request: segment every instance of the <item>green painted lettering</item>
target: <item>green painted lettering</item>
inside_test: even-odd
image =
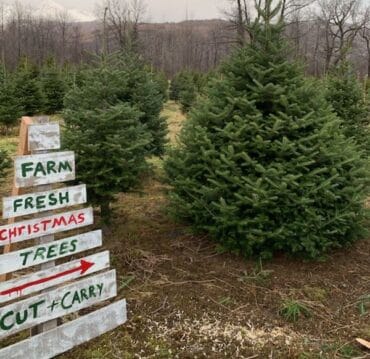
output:
[[[57,256],[57,251],[56,253],[57,246],[55,245],[51,245],[48,249],[47,253],[47,257],[48,259],[53,258]]]
[[[24,310],[23,313],[23,317],[21,316],[21,312],[16,313],[16,324],[19,325],[20,325],[27,321],[28,317],[28,310]]]
[[[71,247],[72,247],[70,251],[71,253],[75,252],[77,248],[78,240],[76,239],[72,241],[71,242]]]
[[[97,287],[99,291],[99,296],[101,296],[103,289],[104,284],[102,282],[101,284],[97,284]]]
[[[64,255],[64,254],[68,253],[68,249],[69,243],[67,242],[63,242],[60,247],[60,255]]]
[[[41,247],[37,249],[34,257],[35,262],[38,258],[42,260],[45,260],[45,255],[46,251],[47,251],[45,247]]]
[[[22,265],[25,266],[27,264],[28,256],[34,252],[32,251],[26,251],[28,252],[23,252],[19,254],[21,255],[19,256],[24,257],[23,260]]]
[[[62,308],[65,309],[69,309],[71,308],[73,304],[72,304],[68,306],[65,303],[66,298],[71,294],[71,292],[67,292],[63,297],[61,303]]]
[[[38,307],[46,302],[44,301],[46,300],[42,300],[40,301],[35,303],[29,306],[29,308],[33,310],[32,312],[33,316],[33,317],[35,320],[38,316]]]
[[[48,174],[53,173],[57,173],[56,168],[55,170],[56,164],[56,162],[52,161],[48,161],[47,164],[47,172]]]
[[[63,193],[60,193],[59,196],[59,203],[62,204],[66,203],[67,205],[70,201],[69,200],[69,193],[67,190],[63,196]]]
[[[23,201],[22,203],[22,199],[18,199],[14,201],[13,204],[13,209],[14,213],[16,213],[18,209],[18,208],[22,207]]]
[[[71,164],[67,161],[63,162],[65,163],[61,162],[59,164],[59,173],[65,171],[72,172],[72,168]]]
[[[37,163],[37,164],[35,168],[34,175],[36,178],[40,172],[42,176],[46,176],[47,174],[42,163],[41,162]]]
[[[58,201],[54,193],[51,193],[49,197],[49,205],[51,206],[55,206],[58,202]]]
[[[93,286],[89,286],[89,296],[90,298],[95,297],[96,297],[95,291],[95,287],[92,285]]]
[[[9,331],[15,324],[15,322],[11,324],[6,324],[5,321],[8,318],[14,315],[14,313],[13,311],[9,311],[9,312],[2,316],[0,320],[0,329],[7,331]]]
[[[27,163],[23,163],[21,166],[21,170],[22,176],[23,178],[27,177],[28,172],[32,172],[33,170],[33,162],[29,162]]]
[[[45,196],[38,196],[36,199],[36,208],[39,209],[44,209],[46,207],[45,202]]]
[[[89,298],[87,294],[87,290],[85,289],[81,289],[80,292],[81,298],[85,300],[89,300]]]
[[[25,204],[25,209],[29,209],[28,208],[32,209],[34,208],[33,204],[33,200],[32,197],[28,197],[27,199],[26,197]]]
[[[72,306],[73,305],[77,302],[79,305],[81,302],[81,297],[80,299],[79,294],[77,290],[74,294],[72,302]]]

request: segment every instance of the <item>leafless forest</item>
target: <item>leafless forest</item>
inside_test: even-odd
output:
[[[52,17],[37,16],[32,9],[17,1],[10,7],[0,3],[1,38],[0,46],[2,62],[8,70],[14,69],[21,58],[26,57],[41,65],[48,57],[53,56],[61,66],[68,64],[78,64],[90,61],[94,55],[128,49],[133,49],[142,54],[145,59],[156,68],[162,70],[170,77],[183,68],[206,72],[218,65],[237,46],[241,46],[249,40],[248,27],[257,16],[252,6],[248,5],[247,0],[230,0],[230,9],[225,9],[224,20],[185,21],[180,23],[165,23],[161,24],[145,23],[146,9],[144,0],[106,0],[96,10],[97,20],[93,22],[77,23],[72,21],[67,12],[59,13]],[[306,67],[308,75],[322,76],[343,58],[350,59],[359,75],[363,77],[370,74],[370,7],[359,0],[319,0],[313,3],[302,0],[284,0],[282,11],[286,20],[286,35],[292,46],[292,56],[302,60]]]

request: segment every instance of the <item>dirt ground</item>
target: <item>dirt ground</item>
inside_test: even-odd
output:
[[[218,253],[213,242],[205,236],[194,236],[187,227],[173,222],[166,213],[166,188],[162,181],[161,159],[153,159],[154,172],[152,177],[147,179],[142,193],[120,195],[115,205],[115,214],[112,226],[104,233],[105,248],[111,250],[112,266],[117,269],[119,298],[127,298],[129,320],[124,326],[76,349],[60,357],[64,359],[194,358],[300,358],[370,358],[370,352],[363,351],[355,341],[357,336],[370,341],[370,244],[366,240],[359,242],[352,248],[333,253],[321,262],[306,262],[282,256],[269,262],[247,261],[233,255]],[[168,103],[164,112],[169,117],[172,142],[184,119],[175,104]],[[12,150],[16,143],[15,139],[0,139],[0,147],[7,146]],[[1,196],[9,193],[11,179],[1,190]]]

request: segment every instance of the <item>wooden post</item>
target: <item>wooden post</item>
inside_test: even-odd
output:
[[[22,117],[20,129],[19,142],[17,152],[17,156],[20,156],[29,154],[28,147],[28,126],[33,123],[32,118],[28,117]],[[20,188],[17,188],[15,184],[15,178],[14,181],[12,191],[12,196],[16,196],[21,194]],[[0,282],[4,282],[11,277],[11,273],[6,275],[0,275]],[[4,246],[3,254],[9,253],[11,250],[11,245]],[[14,217],[8,220],[9,225],[15,222]]]
[[[47,331],[54,329],[58,326],[58,321],[55,319],[37,326],[31,329],[31,334],[34,335],[40,334]],[[39,238],[36,243],[40,245],[43,244],[47,244],[55,240],[55,235],[49,235]],[[49,116],[42,116],[40,117],[35,117],[33,123],[38,124],[49,124]],[[40,270],[46,270],[55,267],[55,261],[50,261],[40,266]],[[44,185],[42,186],[38,186],[38,191],[42,192],[43,191],[47,191],[52,189],[54,187],[51,185]],[[46,153],[49,151],[32,151],[31,154],[41,154]],[[51,212],[47,212],[42,215],[47,216]]]

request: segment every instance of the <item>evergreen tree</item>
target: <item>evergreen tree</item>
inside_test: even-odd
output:
[[[147,145],[150,141],[150,135],[140,121],[142,114],[136,107],[129,104],[120,102],[116,99],[114,104],[109,103],[115,96],[115,85],[121,81],[116,72],[103,67],[98,70],[90,70],[84,73],[84,81],[83,86],[73,88],[67,95],[65,101],[66,108],[64,112],[65,126],[65,147],[76,152],[77,180],[86,183],[89,191],[89,199],[92,203],[100,206],[103,219],[108,222],[111,214],[110,205],[117,193],[122,191],[127,192],[140,183],[140,176],[148,168],[145,158]]]
[[[41,86],[44,98],[44,113],[50,115],[60,112],[63,108],[63,102],[66,91],[66,85],[62,76],[53,59],[49,59],[43,68],[41,74]]]
[[[41,89],[40,82],[38,76],[39,75],[37,67],[29,63],[27,59],[24,59],[20,64],[13,78],[16,95],[20,105],[24,111],[24,115],[29,116],[33,116],[41,113],[44,106],[44,97]]]
[[[224,249],[240,253],[245,256],[258,255],[268,257],[279,251],[304,255],[315,259],[332,248],[340,247],[358,238],[362,232],[365,215],[363,203],[368,191],[368,170],[359,150],[354,143],[343,135],[337,118],[326,101],[323,92],[305,79],[302,71],[298,66],[287,61],[288,51],[283,39],[283,22],[273,20],[279,13],[279,7],[272,9],[270,0],[266,0],[264,9],[257,9],[261,20],[252,26],[252,44],[238,51],[222,69],[222,76],[207,89],[207,98],[201,100],[191,114],[181,133],[179,146],[171,151],[165,165],[171,186],[170,192],[171,210],[178,218],[191,222],[195,229],[208,232]]]
[[[18,121],[24,113],[24,110],[18,98],[18,94],[14,85],[12,81],[5,81],[0,84],[0,124],[6,128],[7,130],[12,127],[16,125]]]
[[[140,114],[140,120],[152,138],[147,147],[147,153],[152,154],[159,155],[163,154],[166,141],[167,129],[166,119],[161,116],[164,98],[161,86],[156,80],[155,76],[149,71],[136,55],[115,55],[105,61],[105,65],[92,69],[82,71],[79,76],[79,83],[76,83],[75,93],[83,90],[84,96],[79,96],[74,100],[69,98],[68,106],[73,109],[90,110],[104,108],[108,105],[113,106],[119,103],[125,103],[130,105],[138,110]]]
[[[342,121],[342,126],[347,137],[352,137],[369,152],[370,148],[370,142],[369,138],[370,134],[368,128],[370,124],[367,105],[361,84],[360,84],[348,63],[344,62],[339,65],[328,77],[327,84],[326,98],[332,106],[334,111]]]

